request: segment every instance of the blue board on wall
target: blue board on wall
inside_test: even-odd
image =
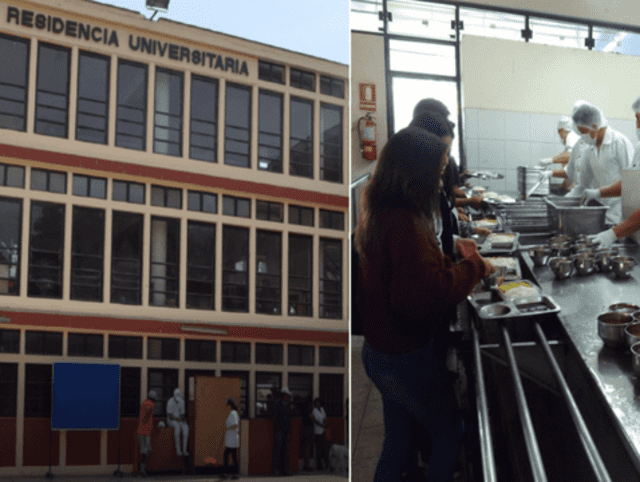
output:
[[[66,429],[71,430],[94,430],[98,429],[111,430],[119,430],[120,380],[120,365],[94,364],[54,363],[53,378],[52,407],[52,430]]]

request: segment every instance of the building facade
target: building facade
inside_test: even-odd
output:
[[[348,179],[348,66],[167,20],[149,21],[139,13],[82,0],[24,1],[0,2],[0,195],[0,434],[0,475],[41,474],[49,467],[53,366],[59,362],[120,364],[121,368],[121,432],[53,432],[51,446],[55,474],[110,473],[117,465],[119,439],[123,470],[129,469],[139,406],[151,388],[160,394],[155,416],[164,417],[166,404],[176,386],[189,394],[189,378],[197,374],[240,377],[242,384],[241,414],[248,422],[267,416],[272,393],[287,385],[297,401],[320,396],[330,417],[343,417],[348,388],[346,352],[348,341],[348,251],[347,247]]]

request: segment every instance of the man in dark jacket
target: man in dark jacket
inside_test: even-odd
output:
[[[281,397],[278,397],[274,404],[273,413],[274,443],[272,465],[272,475],[292,475],[289,462],[290,456],[291,416],[290,405],[289,401],[291,393],[285,386],[281,391]]]

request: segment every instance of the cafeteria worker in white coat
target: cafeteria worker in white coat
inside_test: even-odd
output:
[[[598,242],[602,247],[609,247],[617,240],[630,235],[636,231],[640,230],[640,209],[637,209],[624,221],[611,228],[600,233],[595,237],[594,241]],[[609,185],[598,189],[585,189],[585,202],[592,199],[600,199],[621,196],[621,186],[622,182],[621,179]],[[635,114],[636,120],[636,136],[640,142],[640,97],[639,97],[632,103],[632,108]],[[631,165],[631,169],[640,170],[640,143],[635,145],[635,151]]]
[[[584,154],[583,164],[579,178],[579,187],[584,193],[586,189],[598,189],[609,185],[621,179],[621,171],[630,167],[630,161],[633,155],[633,147],[628,139],[621,133],[608,126],[607,120],[599,108],[591,104],[583,104],[574,111],[572,117],[577,129],[580,133],[582,140],[588,146],[583,150]],[[612,226],[618,224],[621,219],[621,198],[607,198],[600,201],[609,206],[605,220],[607,224]]]
[[[560,139],[563,144],[564,148],[563,152],[551,158],[543,160],[540,164],[547,165],[552,163],[557,164],[562,164],[564,168],[554,170],[552,176],[558,178],[565,178],[561,187],[569,191],[572,181],[568,179],[566,172],[566,167],[570,159],[571,154],[574,147],[580,140],[580,136],[574,131],[574,127],[573,120],[568,116],[562,116],[558,123],[558,132]]]

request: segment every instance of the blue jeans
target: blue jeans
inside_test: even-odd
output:
[[[433,338],[428,346],[410,353],[397,355],[385,355],[374,350],[368,343],[364,344],[362,355],[366,373],[382,394],[385,425],[385,439],[382,454],[377,467],[374,482],[397,482],[406,470],[410,447],[410,428],[412,423],[419,423],[432,441],[432,450],[428,464],[428,482],[451,481],[453,468],[457,459],[464,430],[464,422],[459,413],[457,402],[444,362],[434,355],[434,343]]]

